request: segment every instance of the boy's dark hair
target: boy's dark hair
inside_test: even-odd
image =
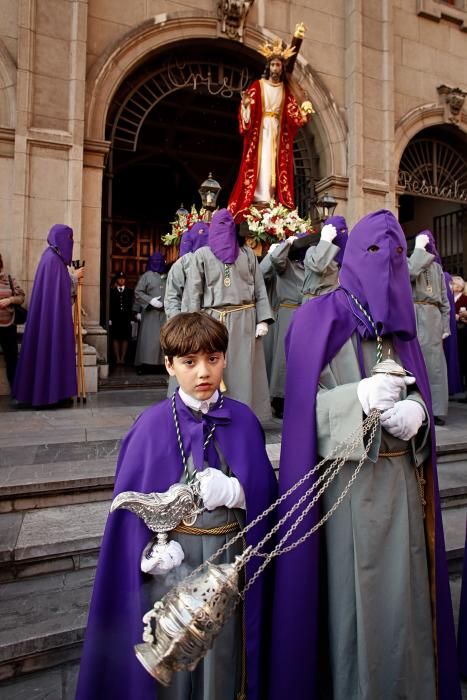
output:
[[[3,267],[3,260],[1,254],[0,255],[0,272],[2,271]]]
[[[201,352],[209,353],[216,352],[226,353],[228,345],[228,332],[226,326],[205,313],[197,312],[181,313],[171,319],[162,327],[160,335],[160,344],[165,355],[171,363],[173,358]]]

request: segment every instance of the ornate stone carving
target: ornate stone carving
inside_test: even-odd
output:
[[[444,106],[445,111],[444,116],[445,121],[454,124],[459,124],[461,117],[461,113],[467,93],[459,88],[455,88],[445,85],[441,85],[437,89],[441,102]]]
[[[218,0],[217,5],[217,11],[221,33],[226,35],[230,39],[237,41],[243,41],[243,35],[244,25],[249,11],[255,0]]]

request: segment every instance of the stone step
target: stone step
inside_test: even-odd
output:
[[[445,539],[447,557],[450,570],[452,572],[461,570],[463,560],[466,530],[467,510],[466,504],[461,506],[442,509],[442,515]]]

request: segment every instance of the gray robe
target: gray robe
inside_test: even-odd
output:
[[[325,526],[325,555],[327,575],[329,643],[332,690],[327,689],[322,698],[337,700],[436,700],[435,669],[429,584],[422,510],[414,467],[426,459],[430,451],[429,430],[427,420],[410,443],[397,439],[379,427],[367,461],[346,497]],[[357,385],[361,378],[354,334],[321,373],[317,405],[318,451],[323,457],[362,423],[363,413],[357,394]],[[345,487],[363,451],[362,442],[323,496],[323,512],[329,510]],[[376,361],[376,350],[374,341],[362,341],[363,357],[367,374]],[[409,386],[409,398],[422,404],[421,395]],[[402,456],[380,457],[380,453],[405,451],[409,453]],[[387,356],[388,343],[384,344],[383,358]]]
[[[442,339],[443,333],[450,333],[450,306],[447,294],[444,275],[441,266],[433,260],[435,256],[422,249],[415,248],[408,261],[417,321],[417,333],[427,369],[432,396],[433,412],[435,416],[447,416],[449,398],[447,368]]]
[[[338,274],[339,268],[334,259],[340,249],[338,246],[321,239],[316,246],[310,246],[307,251],[304,262],[305,268],[305,276],[302,288],[303,299],[303,303],[307,301],[310,297],[318,296],[331,291],[338,287]]]
[[[286,363],[284,342],[287,331],[294,312],[302,302],[302,295],[301,291],[305,276],[304,264],[299,261],[292,261],[288,257],[291,246],[284,244],[274,250],[270,255],[272,266],[276,274],[276,293],[278,305],[274,336],[274,343],[270,379],[270,397],[285,397]]]
[[[260,264],[260,270],[263,276],[272,312],[274,323],[270,325],[268,334],[263,339],[263,345],[265,356],[266,367],[268,382],[270,382],[275,342],[276,326],[278,307],[278,302],[276,290],[276,273],[271,261],[269,252],[263,259]]]
[[[165,311],[167,320],[181,312],[183,294],[186,282],[187,272],[193,253],[189,252],[178,259],[172,266],[167,276],[166,289],[164,303]]]
[[[224,286],[224,265],[213,253],[209,247],[202,247],[195,252],[189,266],[182,310],[192,312],[202,309],[215,318],[224,322],[229,330],[229,346],[227,356],[227,366],[223,376],[228,395],[250,406],[260,420],[268,420],[271,416],[264,352],[261,338],[255,338],[256,324],[263,321],[272,322],[272,314],[263,278],[255,254],[247,247],[242,247],[235,263],[229,266],[231,283],[229,287]],[[222,312],[236,306],[254,304],[253,308],[231,311],[223,316]]]
[[[193,672],[183,671],[175,673],[170,687],[164,688],[159,685],[157,691],[157,700],[227,700],[236,700],[241,686],[242,655],[244,651],[242,644],[242,609],[240,605],[216,639],[213,647],[199,664]],[[185,555],[181,565],[164,576],[151,576],[151,599],[157,601],[172,587],[213,554],[236,534],[236,532],[223,535],[194,535],[171,532],[169,538],[180,543]],[[239,529],[244,526],[245,516],[244,510],[219,507],[211,511],[207,511],[199,515],[193,527],[208,529],[232,522],[239,522]],[[219,564],[232,562],[244,550],[240,540],[215,561]],[[216,443],[215,444],[221,463],[221,470],[230,475],[230,472]],[[188,471],[193,472],[193,462],[190,454],[187,460]]]
[[[163,364],[164,360],[160,345],[160,330],[165,321],[164,308],[156,309],[150,305],[151,299],[160,295],[160,301],[164,302],[166,276],[155,272],[147,271],[140,278],[134,291],[134,305],[142,308],[141,315],[142,315],[137,344],[135,359],[135,365],[158,365]]]

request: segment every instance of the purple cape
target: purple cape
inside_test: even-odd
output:
[[[340,251],[335,256],[334,260],[340,267],[342,264],[343,258],[348,238],[348,228],[347,223],[344,217],[338,215],[327,218],[324,225],[331,224],[337,229],[337,234],[333,241],[333,244],[339,247]]]
[[[152,607],[154,601],[149,599],[145,585],[148,580],[140,570],[141,552],[153,534],[137,516],[127,511],[118,510],[109,516],[104,535],[90,610],[76,700],[100,700],[104,698],[115,700],[157,700],[157,684],[136,659],[133,646],[142,641],[142,615]],[[128,489],[147,493],[164,491],[180,480],[183,470],[170,401],[168,399],[144,411],[122,443],[117,468],[114,495]],[[230,469],[242,484],[246,498],[248,523],[264,510],[276,497],[276,480],[265,451],[263,431],[257,419],[248,407],[225,396],[223,408],[214,410],[214,414],[223,414],[224,418],[214,418],[216,425],[215,438]],[[246,596],[246,631],[248,700],[261,700],[261,651],[264,631],[261,619],[261,598],[264,581],[262,575]],[[199,423],[177,395],[177,409],[185,450],[189,449],[188,437]],[[259,540],[267,531],[268,523],[257,525],[247,537],[248,544]],[[238,439],[241,434],[249,438]],[[247,577],[253,573],[249,567]]]
[[[160,273],[158,274],[163,274],[167,272],[167,268],[164,257],[161,253],[157,251],[151,255],[148,259],[147,268],[146,266],[146,271],[150,271]]]
[[[428,244],[426,246],[425,250],[429,253],[435,256],[435,262],[442,266],[442,261],[439,253],[437,249],[435,240],[433,235],[430,230],[422,230],[418,235],[424,234],[428,236],[429,240]]]
[[[239,245],[237,240],[236,227],[233,217],[229,210],[225,209],[221,209],[213,215],[210,226],[208,236],[208,245],[216,257],[222,262],[226,264],[234,264],[239,254]]]
[[[457,332],[457,328],[455,306],[454,296],[450,286],[451,276],[448,272],[444,272],[447,292],[450,305],[450,327],[451,335],[447,338],[443,340],[443,344],[446,360],[448,372],[448,379],[449,395],[452,395],[463,392],[463,386],[460,372],[458,352]]]
[[[351,304],[346,290],[340,289],[309,301],[295,312],[286,338],[287,378],[279,482],[281,495],[317,462],[316,398],[321,371],[355,332],[362,333],[362,319]],[[350,292],[360,290],[359,299],[370,311],[382,330],[390,329],[395,350],[406,369],[413,373],[432,420],[430,388],[420,347],[415,334],[415,319],[404,313],[404,304],[414,315],[406,257],[405,237],[391,212],[380,211],[363,219],[350,234],[342,269]],[[282,700],[287,697],[314,700],[318,699],[318,652],[322,653],[326,632],[319,629],[319,620],[323,612],[325,597],[320,588],[319,574],[320,564],[318,536],[313,536],[287,555],[278,558],[276,565],[276,585],[274,594],[270,693],[267,700]],[[431,464],[427,464],[427,540],[430,544],[429,565],[432,585],[436,586],[434,603],[439,700],[461,700],[456,661],[454,628],[443,534],[435,457],[435,432],[433,428]],[[295,532],[291,541],[295,541],[320,519],[316,508]],[[386,297],[392,289],[393,293],[389,298],[398,307],[395,295],[402,297],[401,316],[397,319]],[[294,496],[294,503],[305,489],[298,489]],[[289,507],[293,504],[289,498],[284,507]],[[368,251],[373,245],[378,247],[377,251]],[[377,289],[383,299],[375,298]]]
[[[467,679],[467,521],[466,524],[466,536],[464,552],[464,559],[461,594],[458,630],[458,646],[460,670],[462,677]]]
[[[200,248],[208,245],[208,241],[209,223],[205,222],[197,222],[187,231],[182,236],[179,252],[180,257],[190,252],[194,252]]]
[[[52,228],[48,238],[49,246],[44,252],[39,263],[35,276],[28,313],[12,394],[18,401],[37,406],[54,404],[77,394],[75,347],[71,301],[71,283],[69,273],[66,266],[71,260],[73,242],[72,237],[72,229],[66,226],[57,225]]]

